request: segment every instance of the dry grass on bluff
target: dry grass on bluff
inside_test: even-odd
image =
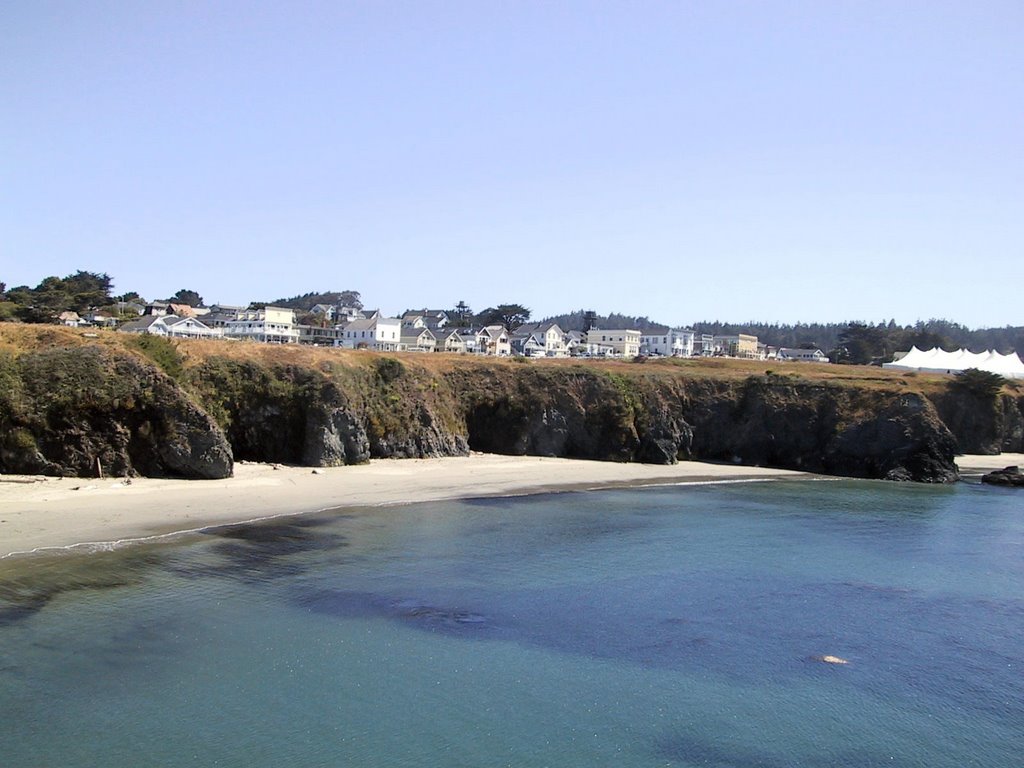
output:
[[[487,368],[497,370],[526,366],[556,370],[600,371],[634,378],[668,378],[735,381],[761,375],[782,383],[808,382],[875,390],[910,390],[931,394],[946,389],[952,377],[946,375],[889,371],[875,366],[834,365],[793,362],[739,360],[719,358],[678,359],[670,358],[651,358],[638,362],[594,359],[539,359],[478,357],[465,355],[400,352],[387,353],[294,345],[277,345],[221,340],[166,339],[111,331],[9,323],[0,323],[0,351],[16,356],[25,352],[54,347],[73,347],[90,344],[143,356],[155,362],[172,376],[214,358],[272,366],[290,366],[315,369],[327,374],[375,367],[381,358],[395,358],[408,368],[428,373],[441,374],[460,369]],[[1006,387],[1015,392],[1019,385],[1011,381]]]

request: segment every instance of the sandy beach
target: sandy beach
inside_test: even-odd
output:
[[[135,478],[127,485],[123,480],[5,476],[0,479],[0,558],[78,545],[86,548],[196,530],[210,526],[339,507],[376,506],[446,499],[524,494],[553,491],[650,484],[809,477],[799,472],[692,462],[668,466],[532,457],[519,457],[475,454],[468,457],[373,461],[366,465],[321,469],[238,462],[232,479],[202,481]]]
[[[11,475],[0,477],[0,558],[70,547],[93,548],[193,531],[211,526],[340,507],[365,507],[459,498],[511,495],[632,485],[796,478],[812,476],[794,471],[693,462],[667,466],[536,457],[519,457],[476,454],[466,457],[402,460],[375,460],[366,465],[321,469],[238,462],[232,479],[205,481],[134,478],[130,483],[117,479],[49,478]],[[998,456],[964,456],[957,459],[963,475],[969,476],[1024,462],[1024,454],[1005,454]]]
[[[960,470],[961,475],[966,477],[983,474],[1010,466],[1024,466],[1024,453],[1004,453],[997,455],[961,455],[956,458],[956,462]]]

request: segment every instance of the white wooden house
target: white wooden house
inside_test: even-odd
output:
[[[529,357],[545,356],[550,357],[568,357],[568,350],[565,340],[565,334],[556,323],[547,322],[520,326],[512,333],[510,341],[512,350],[517,353]]]
[[[261,309],[249,309],[239,312],[237,318],[226,322],[223,327],[223,333],[226,339],[245,340],[267,343],[299,343],[300,334],[295,319],[294,309],[267,306]]]
[[[175,315],[145,315],[137,320],[126,323],[120,327],[119,331],[129,333],[146,333],[159,336],[179,338],[217,338],[221,336],[220,329],[211,328],[195,318],[189,317],[179,317]]]
[[[482,329],[478,335],[481,343],[484,348],[483,353],[488,355],[501,357],[511,355],[511,342],[509,332],[501,325],[491,325]]]
[[[641,353],[649,355],[656,355],[680,357],[690,357],[694,355],[695,331],[688,329],[660,328],[652,328],[641,332]]]
[[[433,332],[428,328],[424,327],[420,328],[416,327],[402,327],[400,337],[400,349],[406,351],[431,352],[435,349],[437,338]]]
[[[388,318],[381,316],[377,311],[366,318],[356,318],[343,327],[343,346],[352,349],[369,349],[379,351],[397,351],[401,343],[402,320],[395,318]]]
[[[611,356],[630,358],[638,356],[640,352],[641,331],[633,329],[591,329],[587,335],[587,342],[591,344],[610,347],[612,351]]]
[[[466,344],[458,329],[452,328],[447,328],[434,331],[436,341],[434,351],[438,352],[455,353],[461,354],[466,352]]]
[[[776,354],[776,359],[783,361],[796,361],[822,363],[830,363],[829,358],[819,349],[810,349],[780,348]]]

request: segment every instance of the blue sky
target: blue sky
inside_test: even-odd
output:
[[[395,313],[409,307],[523,303],[538,317],[578,308],[638,314],[677,324],[703,320],[820,321],[948,318],[973,326],[1021,325],[1020,285],[1024,272],[1024,5],[1020,2],[268,2],[11,2],[0,8],[0,280],[12,286],[84,269],[112,274],[117,289],[160,299],[183,287],[198,290],[209,302],[242,303],[319,290],[359,290],[367,304]]]

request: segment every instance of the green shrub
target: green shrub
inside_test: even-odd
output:
[[[128,345],[135,348],[172,378],[178,380],[183,373],[182,358],[175,345],[169,338],[147,334],[133,334]]]
[[[956,374],[953,383],[955,388],[972,395],[983,400],[994,400],[1006,383],[1006,378],[996,373],[971,368]]]
[[[378,359],[375,364],[377,374],[384,383],[390,383],[401,377],[405,371],[405,366],[398,360],[394,358],[385,358]]]

